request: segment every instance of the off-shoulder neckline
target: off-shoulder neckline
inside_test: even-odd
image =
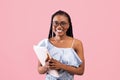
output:
[[[65,48],[63,47],[58,47],[52,44],[49,40],[50,39],[47,39],[48,43],[52,46],[59,49],[71,49],[75,50],[71,47],[66,48],[68,47]]]

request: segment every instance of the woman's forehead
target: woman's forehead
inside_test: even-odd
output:
[[[55,17],[54,15],[53,21],[68,21],[68,18],[64,15],[56,15]]]

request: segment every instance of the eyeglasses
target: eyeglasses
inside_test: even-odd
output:
[[[61,25],[59,26],[64,27],[68,24],[64,21],[61,21],[60,23],[57,21],[53,21],[53,26],[57,27],[57,26]]]

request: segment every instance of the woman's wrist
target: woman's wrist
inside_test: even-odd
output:
[[[62,64],[61,67],[61,69],[66,70],[67,66],[68,65]]]

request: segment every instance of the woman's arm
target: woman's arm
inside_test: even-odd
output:
[[[67,71],[72,74],[82,75],[84,72],[84,65],[85,63],[84,58],[83,49],[82,42],[78,40],[75,40],[74,46],[73,47],[82,61],[82,64],[78,67],[69,66],[61,63],[56,60],[52,59],[50,61],[50,68],[53,69],[63,69]]]

